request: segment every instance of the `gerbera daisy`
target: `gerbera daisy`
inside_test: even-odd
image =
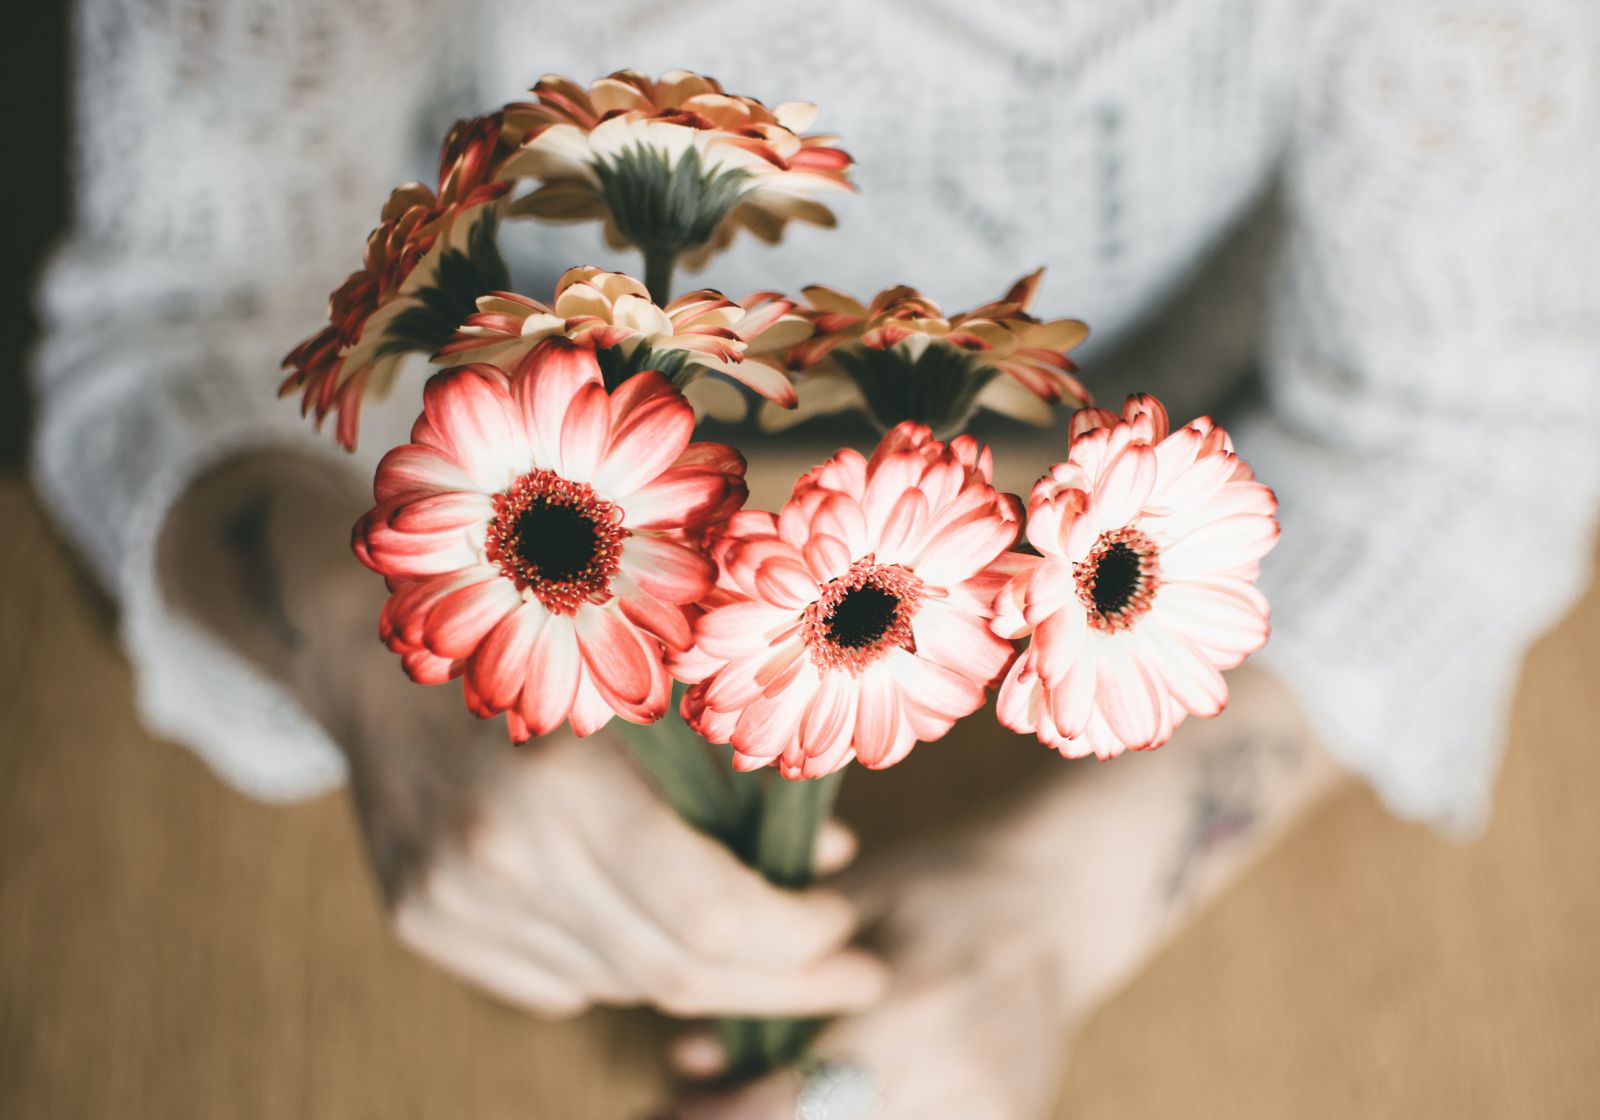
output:
[[[290,372],[280,387],[280,396],[300,392],[302,413],[312,413],[319,427],[330,412],[337,413],[336,436],[341,445],[353,450],[357,439],[360,404],[366,391],[386,392],[407,352],[427,353],[443,342],[482,292],[505,285],[510,280],[494,243],[494,206],[511,188],[497,173],[512,148],[504,141],[502,116],[496,114],[455,124],[441,148],[438,192],[415,182],[395,189],[383,210],[380,225],[369,234],[363,264],[329,298],[329,325],[300,344],[282,362]]]
[[[507,107],[508,120],[528,137],[508,167],[512,175],[539,179],[543,185],[517,205],[517,210],[553,220],[603,220],[612,247],[634,246],[669,259],[680,255],[695,268],[744,227],[766,242],[777,242],[790,219],[823,226],[835,224],[831,211],[813,197],[816,193],[850,189],[851,160],[832,136],[805,134],[818,113],[809,103],[789,102],[769,108],[753,98],[728,95],[713,78],[676,70],[656,79],[625,69],[584,87],[558,76],[545,76],[532,90],[537,102]],[[664,297],[652,276],[651,289]]]
[[[694,541],[743,503],[744,461],[731,447],[689,442],[694,422],[688,402],[657,372],[641,373],[608,393],[592,351],[552,338],[533,351],[512,375],[485,363],[445,370],[429,380],[411,443],[394,449],[381,462],[375,481],[376,506],[356,525],[353,541],[358,558],[389,580],[392,592],[382,615],[381,633],[415,680],[431,684],[462,676],[468,706],[481,717],[505,712],[513,741],[546,733],[568,718],[578,735],[588,735],[617,715],[636,724],[659,719],[670,700],[664,651],[686,649],[692,636],[686,606],[702,599],[713,587],[714,565]]]
[[[1260,559],[1278,540],[1275,497],[1234,453],[1227,433],[1204,417],[1170,434],[1165,408],[1151,396],[1129,397],[1122,417],[1101,409],[1084,409],[1074,416],[1069,456],[1037,484],[1029,500],[1027,536],[1040,558],[1012,578],[996,602],[995,632],[1010,639],[1032,634],[1032,643],[1012,667],[1001,690],[997,710],[1003,725],[1032,734],[1070,757],[1160,747],[1186,715],[1213,716],[1228,700],[1222,671],[1236,666],[1268,640],[1268,604],[1255,586]]]
[[[694,647],[672,655],[673,674],[692,683],[681,704],[684,718],[709,741],[733,743],[736,767],[747,771],[776,762],[785,778],[819,778],[857,759],[875,769],[901,760],[917,742],[938,739],[960,718],[978,709],[1013,651],[990,631],[993,597],[1012,568],[1005,561],[1020,528],[1020,503],[991,486],[991,454],[967,435],[944,445],[923,425],[906,423],[887,434],[870,460],[848,449],[800,479],[780,513],[741,511],[716,538],[717,590],[696,622]]]
[[[954,316],[945,316],[937,304],[906,285],[883,290],[867,305],[846,294],[822,286],[806,287],[799,313],[813,322],[816,332],[786,356],[799,381],[799,407],[791,412],[763,411],[763,425],[775,431],[817,414],[860,408],[885,428],[907,419],[928,423],[941,436],[961,430],[978,409],[988,409],[1036,424],[1050,424],[1055,404],[1082,405],[1089,399],[1067,354],[1088,336],[1088,326],[1077,320],[1040,321],[1027,312],[1043,272],[1039,270],[1019,280],[1000,300]]]
[[[476,312],[468,317],[448,343],[435,354],[436,362],[487,361],[509,370],[545,338],[563,335],[595,350],[610,384],[644,368],[662,370],[700,412],[734,420],[744,416],[744,398],[721,380],[700,378],[704,372],[718,372],[748,387],[782,408],[794,407],[795,392],[778,353],[811,334],[809,321],[792,313],[794,303],[772,292],[756,292],[736,304],[710,288],[686,294],[659,308],[642,283],[628,275],[586,266],[568,270],[559,280],[551,306],[512,292],[493,292],[478,299]]]

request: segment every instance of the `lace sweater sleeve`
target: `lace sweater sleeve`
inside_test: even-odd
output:
[[[1363,3],[1326,15],[1326,57],[1308,78],[1290,171],[1291,233],[1266,360],[1272,413],[1238,435],[1261,474],[1279,488],[1284,535],[1264,574],[1278,613],[1267,657],[1292,681],[1323,737],[1401,813],[1471,833],[1485,817],[1518,666],[1529,644],[1564,612],[1585,584],[1600,489],[1600,232],[1592,214],[1600,189],[1599,15],[1574,3]]]
[[[319,321],[326,292],[351,266],[397,167],[407,166],[418,91],[440,88],[416,75],[426,65],[448,64],[436,23],[447,6],[416,0],[385,4],[381,20],[361,6],[294,0],[84,0],[76,6],[75,227],[45,275],[40,297],[45,333],[34,371],[41,405],[34,477],[51,510],[121,605],[121,637],[134,668],[141,711],[152,729],[192,746],[223,778],[266,799],[307,796],[342,780],[343,758],[295,704],[207,632],[164,602],[154,565],[155,542],[168,510],[198,473],[225,457],[269,446],[332,456],[289,406],[272,400],[282,352]]]

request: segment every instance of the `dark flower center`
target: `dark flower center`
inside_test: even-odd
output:
[[[535,502],[518,516],[515,523],[515,549],[519,558],[542,579],[553,581],[568,581],[579,575],[593,562],[599,538],[594,521],[571,505],[552,505],[546,502]]]
[[[1096,610],[1104,614],[1120,610],[1127,606],[1139,589],[1141,581],[1141,558],[1129,544],[1120,541],[1112,544],[1100,558],[1097,567],[1091,596]]]
[[[485,544],[486,555],[519,590],[529,591],[551,612],[572,615],[584,601],[602,603],[610,597],[610,582],[619,570],[622,544],[631,534],[622,526],[623,512],[616,504],[599,498],[588,484],[574,483],[543,469],[529,472],[495,498],[495,515],[489,522]]]
[[[835,607],[826,624],[828,637],[843,649],[857,649],[867,646],[881,638],[895,621],[899,602],[897,597],[880,587],[868,584],[848,591]]]
[[[855,674],[896,648],[916,652],[912,621],[920,608],[923,592],[923,582],[910,570],[897,564],[878,565],[871,554],[854,562],[847,573],[821,586],[819,597],[806,608],[802,631],[814,662],[822,669],[840,668]]]
[[[1102,534],[1084,560],[1074,566],[1078,597],[1088,613],[1090,626],[1102,631],[1111,632],[1126,629],[1150,608],[1161,584],[1159,551],[1154,541],[1141,531],[1130,526]]]

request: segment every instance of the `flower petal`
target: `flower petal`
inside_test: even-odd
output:
[[[428,614],[424,635],[427,648],[439,656],[454,659],[468,658],[489,632],[502,618],[518,609],[523,601],[511,581],[497,575],[447,594]]]
[[[945,601],[930,600],[923,603],[912,621],[917,655],[972,679],[991,682],[1000,676],[1012,654],[1012,646],[991,633],[987,618],[958,608]]]
[[[415,444],[405,444],[394,448],[384,456],[377,469],[374,482],[374,497],[380,503],[415,494],[482,490],[454,457],[438,448]]]
[[[467,669],[468,681],[486,711],[501,712],[515,705],[526,678],[529,654],[547,616],[545,611],[537,605],[524,604],[500,620],[491,630],[470,658]]]
[[[950,532],[933,535],[925,554],[915,565],[916,574],[930,585],[943,586],[967,580],[988,566],[1015,543],[1020,528],[1016,522],[994,517],[984,517],[970,522]]]
[[[1136,654],[1132,644],[1118,634],[1100,638],[1098,656],[1099,666],[1096,682],[1096,705],[1119,740],[1128,747],[1136,749],[1154,744],[1160,735],[1162,703],[1160,693],[1149,669]]]
[[[649,699],[654,681],[652,660],[633,628],[609,610],[586,603],[573,618],[585,665],[594,676],[596,686],[605,694],[612,694],[629,707],[637,707]]]
[[[1064,678],[1048,686],[1046,698],[1050,707],[1050,718],[1061,735],[1068,737],[1081,736],[1093,715],[1099,669],[1097,650],[1098,643],[1090,643],[1084,654],[1075,660]]]
[[[800,748],[809,759],[834,759],[848,749],[854,734],[856,718],[857,688],[849,674],[841,672],[823,673],[821,684],[806,711],[800,727]]]
[[[647,592],[632,578],[620,578],[614,587],[621,610],[630,622],[653,635],[669,647],[679,651],[692,645],[692,628],[683,606]]]
[[[1275,519],[1253,514],[1245,514],[1221,519],[1199,527],[1162,550],[1161,565],[1164,580],[1179,581],[1203,577],[1211,573],[1224,571],[1265,555],[1276,543],[1280,530]]]
[[[673,467],[626,497],[624,526],[636,530],[652,529],[677,530],[696,528],[712,512],[722,509],[728,498],[742,482],[719,470],[690,467]]]
[[[1121,528],[1135,518],[1153,489],[1157,475],[1157,460],[1153,448],[1132,443],[1115,456],[1097,482],[1089,511],[1099,531]]]
[[[714,566],[707,556],[681,543],[650,535],[635,534],[624,543],[621,560],[623,571],[647,593],[674,604],[692,603],[704,597],[711,589],[715,574]]]
[[[580,738],[586,737],[607,726],[617,713],[611,702],[602,694],[591,673],[586,670],[582,674],[569,717],[574,733]]]
[[[1222,675],[1203,653],[1181,635],[1165,627],[1158,618],[1151,617],[1134,627],[1130,635],[1135,641],[1137,654],[1152,670],[1175,700],[1188,712],[1198,716],[1211,717],[1221,712],[1227,702],[1228,690]]]
[[[610,436],[610,399],[602,384],[589,382],[580,386],[568,404],[561,431],[559,473],[571,482],[591,482],[605,452]]]
[[[612,399],[613,428],[603,461],[594,478],[595,487],[615,495],[620,502],[671,467],[688,444],[694,427],[693,411],[681,395],[671,389],[658,373],[648,373],[629,378]],[[631,398],[647,390],[650,395],[638,401]]]
[[[806,567],[795,560],[780,556],[764,561],[756,572],[755,591],[777,607],[800,608],[817,599],[820,589],[817,581]]]
[[[701,616],[695,623],[695,638],[697,646],[705,653],[720,658],[738,657],[768,647],[799,625],[798,612],[757,600],[746,600],[718,607]]]
[[[528,656],[525,682],[518,710],[532,736],[546,735],[568,718],[577,695],[581,675],[582,659],[572,620],[564,616],[551,616],[540,630]]]
[[[413,432],[415,441],[444,451],[486,492],[501,490],[530,465],[529,444],[517,414],[505,375],[495,367],[479,364],[453,368],[432,376],[424,389],[424,412]]]
[[[892,672],[880,664],[871,667],[860,676],[855,747],[857,756],[864,765],[875,770],[897,762],[897,749],[904,740],[915,741],[902,715],[899,697]]]
[[[568,406],[584,383],[601,383],[600,370],[594,353],[563,338],[550,338],[537,345],[520,364],[512,379],[512,391],[526,430],[530,433],[541,466],[556,467],[560,461],[563,426]]]
[[[1265,601],[1253,587],[1233,581],[1218,581],[1213,583],[1177,582],[1162,587],[1158,593],[1153,613],[1162,623],[1208,653],[1218,668],[1230,668],[1245,656],[1265,644],[1270,629]]]
[[[852,559],[849,549],[840,538],[820,532],[806,541],[803,547],[803,553],[812,574],[818,582],[825,582],[841,576],[849,569]]]
[[[820,683],[817,673],[804,670],[794,678],[788,687],[755,702],[740,715],[731,736],[731,742],[742,758],[759,766],[771,762],[790,744],[798,740],[801,722]]]
[[[1033,645],[1038,670],[1045,681],[1054,686],[1063,679],[1083,652],[1089,633],[1087,611],[1078,603],[1073,600],[1040,622],[1035,631]]]

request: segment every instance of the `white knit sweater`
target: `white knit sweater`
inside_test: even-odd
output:
[[[1184,396],[1157,368],[1200,379],[1226,355],[1258,354],[1270,405],[1234,429],[1240,448],[1281,496],[1284,535],[1262,578],[1275,604],[1275,636],[1264,657],[1289,679],[1326,741],[1400,812],[1468,830],[1483,820],[1518,664],[1530,641],[1562,613],[1584,583],[1600,484],[1600,10],[1586,0],[819,0],[802,5],[721,0],[611,0],[601,5],[518,0],[79,0],[76,31],[77,227],[45,278],[36,479],[58,516],[123,606],[123,633],[149,724],[195,748],[226,779],[263,798],[305,797],[342,780],[342,757],[290,699],[162,602],[152,548],[169,505],[208,463],[266,444],[331,454],[273,394],[280,355],[319,323],[325,295],[353,266],[389,186],[426,173],[448,120],[511,100],[546,70],[585,80],[620,67],[699,69],[764,100],[813,99],[859,161],[862,192],[841,207],[842,232],[798,231],[778,250],[743,244],[704,279],[732,293],[820,281],[868,295],[892,282],[910,282],[954,308],[989,300],[1037,263],[1050,265],[1040,312],[1089,320],[1099,342],[1131,337],[1277,183],[1287,217],[1269,288],[1163,334],[1165,362],[1110,369],[1104,344],[1084,350],[1087,381],[1107,400],[1131,386]],[[537,295],[569,263],[635,264],[603,251],[592,228],[512,230],[524,290]],[[360,470],[390,443],[381,415],[365,423]],[[1267,300],[1265,338],[1248,334],[1259,301]]]

